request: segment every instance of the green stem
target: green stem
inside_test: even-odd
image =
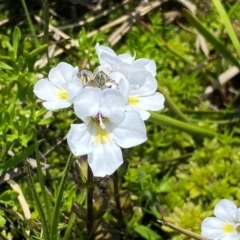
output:
[[[76,215],[75,213],[72,213],[67,225],[66,232],[65,230],[64,237],[63,236],[62,240],[69,240],[70,238],[71,231],[74,224],[75,223]]]
[[[64,187],[67,179],[68,174],[72,159],[72,155],[70,152],[70,154],[67,161],[63,174],[63,176],[60,183],[57,195],[57,198],[55,206],[53,211],[53,215],[51,225],[51,240],[54,240],[58,238],[58,230],[59,216],[62,199]]]
[[[185,122],[188,122],[188,119],[181,111],[171,99],[167,93],[165,93],[164,89],[162,87],[158,86],[158,91],[162,93],[163,94],[165,98],[166,104],[168,107],[177,117]]]
[[[43,209],[42,204],[35,188],[35,186],[32,177],[31,172],[29,168],[28,163],[26,163],[27,175],[28,173],[29,186],[33,195],[34,200],[36,205],[37,210],[40,217],[42,227],[43,231],[43,236],[45,240],[49,240],[51,239],[50,236],[49,226],[47,221],[46,216]],[[25,156],[27,156],[26,154],[25,152]]]
[[[44,30],[43,43],[45,44],[49,44],[49,4],[48,0],[43,0],[43,17],[44,23],[43,21],[44,26]],[[48,47],[46,50],[46,54],[48,61],[49,61]]]
[[[88,215],[87,222],[87,231],[89,238],[88,238],[89,240],[93,239],[92,236],[93,224],[94,220],[93,213],[93,191],[94,193],[93,181],[94,179],[92,171],[88,163],[88,178],[87,183],[88,187],[87,198],[87,217]]]
[[[168,126],[172,127],[181,131],[183,131],[201,138],[213,138],[217,136],[217,133],[213,132],[209,130],[204,129],[200,127],[183,122],[164,115],[155,113],[151,113],[150,121],[160,125]]]
[[[37,170],[39,183],[41,188],[41,192],[43,197],[45,207],[45,211],[47,218],[47,219],[50,224],[51,220],[51,215],[50,202],[46,192],[44,180],[41,165],[39,153],[38,144],[36,133],[36,130],[34,136],[35,146],[35,151],[37,166]]]
[[[31,19],[30,16],[25,0],[21,0],[22,2],[22,3],[24,10],[28,23],[31,33],[32,34],[34,43],[36,48],[37,48],[39,44],[37,39],[35,30]]]
[[[220,16],[221,20],[222,20],[226,30],[238,55],[238,58],[240,58],[240,44],[237,36],[232,26],[232,24],[228,15],[221,1],[217,0],[212,0],[212,1]]]

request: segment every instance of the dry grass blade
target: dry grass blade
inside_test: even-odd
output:
[[[209,52],[205,38],[200,34],[196,31],[196,35],[197,37],[196,42],[196,46],[197,52],[199,48],[200,48],[208,59],[209,55]],[[183,5],[194,15],[196,15],[197,8],[194,4],[187,0],[178,0],[178,2],[179,2]]]
[[[165,23],[168,24],[174,21],[182,16],[182,14],[178,11],[171,11],[164,13],[164,15]]]
[[[224,85],[224,84],[235,76],[240,72],[238,68],[236,66],[232,66],[221,74],[219,76],[217,82],[214,82],[213,85],[216,86],[220,84],[220,85]],[[205,89],[204,94],[206,95],[210,94],[214,91],[214,87],[213,86],[209,86]]]
[[[187,0],[178,0],[178,2],[179,2],[187,8],[188,8],[190,12],[192,12],[195,16],[197,8],[196,7],[194,4]]]
[[[70,36],[69,36],[63,32],[59,30],[59,29],[55,27],[50,24],[49,25],[49,30],[50,30],[57,34],[64,39],[70,39]],[[35,15],[34,14],[34,19],[38,22],[43,24],[43,22],[41,18],[39,16]]]
[[[47,55],[46,54],[34,64],[34,67],[38,68],[37,67],[41,68],[45,66],[48,63],[48,57],[50,58],[53,56],[55,48],[56,48],[56,44],[54,44],[48,47],[48,56],[47,58]],[[53,35],[54,40],[58,41],[60,40],[60,36],[56,34]]]
[[[5,19],[1,21],[0,22],[0,26],[1,26],[9,22],[10,19]]]
[[[126,0],[122,2],[122,3],[112,7],[110,9],[106,10],[99,14],[95,16],[91,17],[87,18],[89,19],[79,21],[79,22],[73,24],[62,26],[61,26],[57,29],[61,29],[61,30],[70,28],[82,26],[88,23],[90,23],[102,17],[106,16],[112,11],[117,9],[121,6],[129,2],[130,2],[130,0]]]
[[[166,221],[162,221],[158,220],[158,222],[165,226],[166,226],[172,229],[182,233],[187,236],[191,237],[198,240],[211,240],[200,235],[184,229],[175,225],[171,223]]]
[[[197,52],[198,52],[200,47],[203,53],[204,53],[207,58],[209,57],[209,50],[207,46],[206,40],[205,39],[201,34],[197,33],[196,48]]]
[[[110,46],[112,46],[118,42],[122,37],[130,28],[132,23],[133,23],[137,20],[134,18],[138,16],[142,17],[143,16],[152,10],[159,6],[165,2],[169,1],[167,0],[160,0],[158,1],[152,2],[146,6],[144,5],[140,5],[130,14],[126,20],[128,20],[128,21],[122,24],[116,31],[111,34],[108,40],[110,44]]]
[[[22,208],[24,216],[26,220],[30,220],[31,218],[31,213],[29,207],[23,194],[20,187],[19,186],[14,180],[11,179],[6,182],[11,186],[11,188],[19,194],[18,197],[19,202]]]

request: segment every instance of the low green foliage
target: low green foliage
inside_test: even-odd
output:
[[[182,20],[168,24],[163,16],[168,9],[173,10],[170,3],[163,6],[162,12],[157,8],[140,20],[138,19],[125,37],[112,48],[118,53],[129,52],[139,58],[148,58],[154,60],[157,66],[157,78],[160,88],[166,97],[166,106],[164,111],[152,114],[151,119],[146,122],[149,140],[133,149],[124,151],[125,161],[115,175],[101,179],[95,179],[91,185],[87,180],[87,163],[85,158],[74,159],[65,170],[69,152],[65,138],[71,124],[78,121],[72,111],[61,110],[52,113],[44,109],[33,93],[33,87],[39,78],[47,77],[49,70],[61,61],[68,62],[75,66],[91,70],[97,67],[98,63],[94,47],[97,42],[107,46],[109,31],[103,31],[88,39],[89,31],[99,28],[99,23],[93,22],[80,29],[66,29],[66,34],[79,41],[79,47],[63,48],[69,43],[68,39],[46,43],[48,38],[34,40],[35,36],[29,35],[29,29],[33,27],[36,32],[40,32],[38,24],[33,22],[31,27],[25,18],[20,27],[5,26],[1,29],[0,36],[0,169],[1,177],[16,167],[24,167],[25,171],[17,181],[22,191],[31,212],[31,219],[26,221],[17,193],[11,190],[7,184],[1,185],[0,198],[0,239],[43,239],[47,240],[62,239],[118,239],[183,240],[187,237],[160,224],[156,220],[165,220],[190,231],[200,234],[201,221],[208,216],[212,216],[214,207],[219,200],[224,198],[234,200],[240,207],[240,191],[239,104],[238,95],[232,95],[231,87],[239,91],[232,81],[224,86],[218,86],[211,96],[204,96],[205,87],[213,84],[220,74],[233,65],[239,66],[238,48],[239,26],[239,3],[214,6],[196,0],[195,5],[202,11],[202,4],[210,10],[195,16],[187,10],[182,10]],[[87,192],[94,188],[93,220],[95,236],[87,236]],[[58,49],[64,49],[65,53],[49,59],[48,64],[40,68],[35,63],[44,56],[48,47],[56,43]],[[202,51],[196,51],[196,35],[197,31],[205,37],[210,54],[208,59]],[[38,172],[28,166],[27,157],[50,164],[50,168],[42,171],[39,164]],[[106,24],[123,15],[119,8],[103,19]],[[66,24],[67,20],[50,17],[50,24],[57,26]],[[222,6],[231,17],[220,19],[219,14],[224,15]],[[131,0],[127,8],[132,9],[136,4]],[[10,10],[5,10],[2,16],[8,16]],[[231,30],[224,28],[231,23],[233,27]],[[93,16],[94,12],[88,11],[86,15]],[[42,16],[40,8],[36,14]],[[30,8],[32,3],[27,2]],[[7,9],[11,6],[6,3]]]

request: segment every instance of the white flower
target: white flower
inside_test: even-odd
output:
[[[157,92],[156,91],[157,87],[157,83],[154,77],[148,72],[143,70],[139,70],[129,76],[128,80],[130,87],[130,88],[128,96],[128,105],[127,109],[135,110],[138,111],[144,121],[148,119],[150,115],[150,114],[148,110],[152,111],[156,111],[160,110],[164,108],[164,101],[165,99],[163,95]]]
[[[152,111],[156,111],[160,110],[164,108],[164,96],[156,91],[157,89],[157,82],[155,78],[156,74],[156,65],[154,61],[146,59],[141,59],[135,60],[135,55],[133,58],[128,54],[122,54],[117,56],[115,52],[110,48],[102,46],[101,47],[98,43],[95,48],[101,65],[98,67],[99,71],[102,71],[106,74],[113,80],[118,83],[122,83],[122,86],[119,86],[119,89],[122,93],[126,100],[128,104],[127,110],[133,110],[138,111],[144,121],[148,119],[150,115],[148,110]],[[128,85],[126,88],[126,81]]]
[[[74,104],[74,110],[76,114],[83,122],[82,124],[72,124],[69,132],[67,136],[67,140],[72,153],[77,156],[88,154],[88,162],[92,170],[94,176],[103,177],[107,175],[111,175],[123,162],[121,148],[129,148],[142,143],[146,140],[146,128],[138,113],[134,111],[125,112],[125,100],[119,90],[113,89],[107,89],[101,90],[97,88],[87,87],[76,97]]]
[[[43,105],[46,109],[51,110],[55,110],[70,107],[76,95],[80,92],[82,88],[82,84],[80,80],[77,76],[78,72],[78,67],[74,67],[67,63],[61,61],[56,67],[51,69],[48,76],[48,79],[42,79],[37,82],[34,87],[34,92],[38,98],[44,100]]]
[[[223,199],[215,206],[214,213],[216,217],[209,217],[203,220],[201,227],[202,231],[201,235],[202,234],[205,237],[215,240],[240,240],[240,208],[237,208],[235,204],[231,201],[229,200]]]
[[[143,58],[136,60],[135,61],[135,56],[132,57],[131,55],[125,53],[125,54],[116,55],[116,54],[111,48],[103,46],[96,44],[95,48],[99,59],[100,64],[102,68],[101,70],[105,72],[108,76],[110,72],[118,72],[123,73],[126,77],[127,79],[127,74],[136,68],[142,68],[151,73],[151,74],[154,78],[156,75],[156,65],[154,61],[152,60],[147,59]]]

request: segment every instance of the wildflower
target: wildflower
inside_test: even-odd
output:
[[[77,76],[78,72],[78,67],[74,67],[67,63],[61,61],[56,67],[51,69],[48,76],[48,79],[42,79],[37,82],[34,87],[34,92],[38,98],[44,100],[43,105],[46,109],[51,110],[55,110],[63,108],[66,108],[71,106],[76,95],[80,92],[82,88],[82,84],[80,80]]]
[[[69,132],[67,136],[67,140],[72,153],[77,156],[88,154],[88,162],[92,170],[94,176],[103,177],[107,175],[111,175],[123,162],[121,148],[129,148],[142,143],[146,140],[146,128],[138,113],[134,111],[125,112],[125,100],[119,90],[115,89],[108,89],[100,90],[99,88],[85,87],[76,98],[74,102],[74,110],[76,114],[83,122],[82,124],[72,124]]]
[[[146,70],[148,72],[154,77],[156,76],[156,65],[154,61],[152,60],[147,59],[143,58],[136,60],[134,55],[133,57],[127,53],[118,55],[110,48],[96,44],[95,48],[99,59],[100,65],[105,73],[109,75],[111,71],[112,72],[119,72],[123,73],[126,77],[127,79],[127,76],[131,70],[142,68]]]
[[[156,74],[156,65],[154,61],[142,58],[142,59],[135,60],[135,55],[133,58],[128,54],[122,54],[117,56],[115,52],[111,49],[107,47],[101,46],[98,43],[95,48],[99,58],[100,63],[101,65],[97,68],[104,72],[108,75],[110,79],[114,80],[115,82],[119,82],[119,79],[124,79],[124,81],[121,81],[123,91],[119,88],[126,100],[128,104],[127,110],[134,110],[138,111],[141,116],[142,120],[147,120],[151,114],[147,110],[153,111],[157,111],[164,108],[164,97],[161,93],[156,93],[157,87],[157,82],[155,78]],[[126,82],[129,83],[126,90]]]
[[[157,83],[155,79],[149,72],[142,70],[140,70],[135,73],[131,74],[128,79],[129,85],[130,86],[128,96],[128,105],[126,109],[129,110],[133,110],[138,111],[141,116],[142,120],[147,120],[151,114],[147,111],[156,111],[160,110],[164,108],[164,96],[160,93],[156,92],[157,88]]]
[[[209,217],[203,220],[201,228],[202,228],[202,232],[201,234],[205,237],[215,240],[240,240],[240,208],[237,208],[235,204],[231,201],[229,200],[223,199],[215,206],[214,213],[216,217]]]

